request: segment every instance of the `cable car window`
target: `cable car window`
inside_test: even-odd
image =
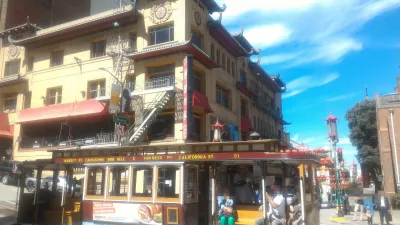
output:
[[[145,197],[151,197],[152,195],[153,185],[152,187],[153,181],[153,168],[151,167],[147,167],[143,168],[134,168],[133,171],[133,179],[132,192],[132,196]]]
[[[110,169],[109,174],[108,184],[109,196],[127,196],[128,192],[129,168],[125,167],[115,167]]]
[[[158,185],[157,196],[160,197],[174,198],[178,198],[180,193],[180,168],[174,167],[159,167],[158,170]]]
[[[90,168],[89,167],[88,172],[87,183],[88,181],[87,188],[87,193],[85,194],[90,195],[99,196],[104,195],[105,177],[106,169],[104,168]]]

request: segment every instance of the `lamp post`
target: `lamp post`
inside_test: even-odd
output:
[[[339,142],[337,129],[337,125],[336,120],[337,122],[337,117],[333,116],[331,112],[328,118],[324,119],[327,123],[328,127],[328,138],[330,143],[332,143],[332,150],[334,154],[335,162],[334,164],[335,166],[336,179],[335,177],[336,185],[336,191],[337,213],[338,217],[344,217],[343,212],[341,208],[341,197],[340,180],[338,164],[338,159],[337,155],[336,144]]]

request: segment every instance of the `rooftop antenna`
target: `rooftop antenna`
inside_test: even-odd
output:
[[[368,100],[369,98],[368,93],[368,89],[366,85],[365,88],[365,100]]]

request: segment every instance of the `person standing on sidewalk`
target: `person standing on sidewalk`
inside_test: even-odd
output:
[[[349,197],[347,193],[348,192],[343,191],[342,193],[344,193],[342,199],[343,197],[343,202],[344,214],[346,215],[350,215],[349,199]]]
[[[383,219],[385,216],[386,224],[390,224],[389,221],[390,221],[389,216],[390,206],[389,201],[386,195],[386,194],[381,192],[378,198],[376,199],[378,208],[379,210],[380,220],[380,224],[383,225]]]
[[[358,197],[358,199],[357,199],[354,211],[354,215],[353,219],[354,221],[357,220],[357,215],[359,214],[360,221],[363,221],[364,206],[363,203],[363,197]]]
[[[368,223],[368,225],[373,225],[374,208],[374,204],[372,198],[367,198],[369,199],[364,199],[364,206],[366,211],[366,215]]]

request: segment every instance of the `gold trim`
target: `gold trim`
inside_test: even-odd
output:
[[[168,212],[166,214],[167,218],[167,223],[170,224],[179,224],[179,208],[177,207],[167,207],[166,211]],[[169,218],[169,211],[171,210],[175,210],[176,212],[176,221],[170,221]]]

